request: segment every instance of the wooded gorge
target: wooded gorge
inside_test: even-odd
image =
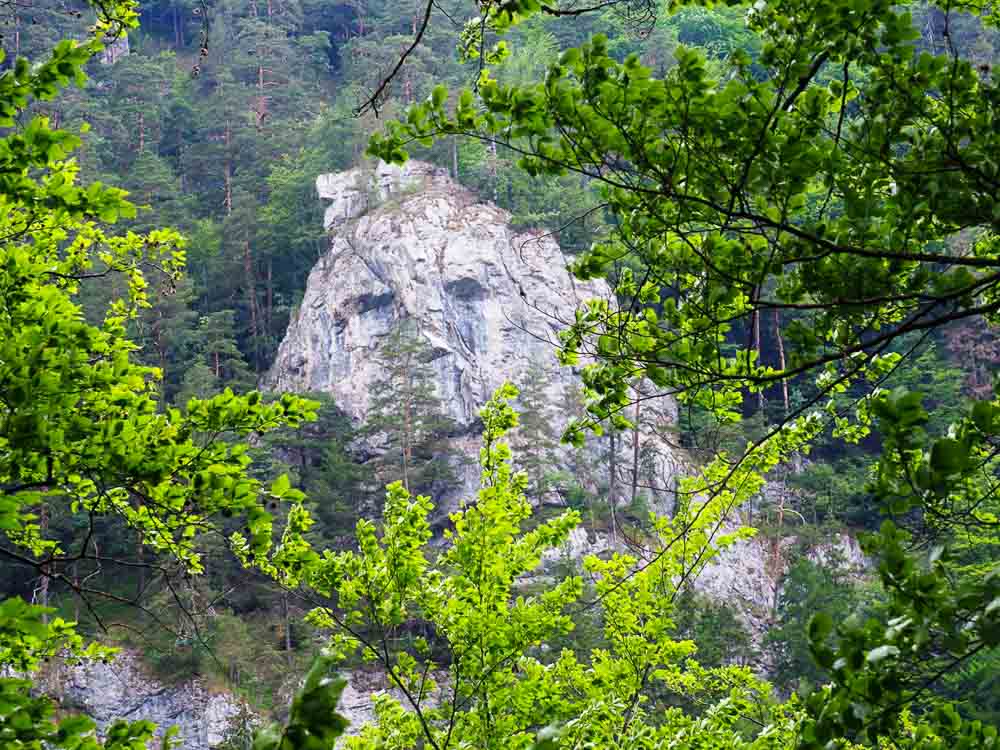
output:
[[[164,733],[139,712],[94,726],[63,699],[76,663],[112,663],[119,648],[164,690],[194,681],[239,703],[216,746],[268,750],[351,748],[880,748],[891,750],[1000,747],[1000,585],[997,480],[1000,243],[999,9],[993,1],[771,0],[753,3],[410,0],[14,0],[0,5],[0,561],[0,747],[137,750]],[[346,693],[362,693],[362,712],[345,705]]]

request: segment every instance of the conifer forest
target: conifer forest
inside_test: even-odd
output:
[[[0,0],[0,750],[977,750],[1000,749],[1000,2],[984,0]]]

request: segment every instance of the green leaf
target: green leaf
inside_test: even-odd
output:
[[[833,631],[833,620],[829,615],[823,612],[813,615],[809,621],[808,628],[808,632],[810,640],[815,643],[820,643]]]
[[[957,440],[950,438],[944,438],[935,442],[932,448],[930,463],[935,471],[948,474],[958,472],[964,468],[968,459],[968,448]]]

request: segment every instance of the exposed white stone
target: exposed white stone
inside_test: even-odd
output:
[[[822,566],[838,566],[844,569],[850,575],[859,576],[865,574],[871,567],[871,559],[865,555],[857,538],[849,534],[843,532],[836,535],[827,542],[820,544],[810,550],[809,556],[812,561]]]
[[[96,721],[99,731],[119,720],[147,720],[158,724],[158,735],[173,725],[178,728],[181,750],[208,750],[219,745],[225,740],[234,720],[248,713],[239,699],[230,693],[212,691],[199,680],[188,680],[175,685],[166,685],[149,675],[138,654],[124,650],[106,664],[96,661],[61,667],[55,676],[58,686],[48,692],[59,699],[63,707],[86,714]]]
[[[324,218],[324,226],[328,230],[346,221],[360,217],[370,209],[384,202],[391,194],[421,189],[429,178],[446,177],[446,172],[426,163],[411,161],[401,167],[380,162],[373,171],[356,169],[347,172],[319,175],[316,180],[316,191],[321,200],[329,201]]]
[[[542,556],[543,566],[549,565],[566,560],[578,562],[591,555],[602,555],[611,552],[611,544],[606,534],[588,534],[590,533],[581,525],[571,530],[565,543],[557,548],[546,550]]]
[[[365,725],[373,722],[375,718],[374,697],[378,694],[387,694],[401,703],[407,710],[414,708],[405,693],[389,681],[385,673],[376,669],[353,669],[342,674],[347,682],[338,705],[338,711],[349,723],[344,737],[348,737],[360,734]],[[449,687],[448,674],[446,670],[435,670],[427,675],[428,681],[426,691],[419,700],[421,709],[425,710],[440,706],[443,698],[448,696]],[[345,738],[341,738],[336,745],[343,748]],[[432,690],[431,681],[435,686]]]
[[[768,628],[773,624],[777,606],[789,567],[795,562],[794,552],[800,548],[800,540],[794,533],[778,539],[761,535],[738,541],[723,551],[708,564],[694,582],[694,588],[714,600],[728,604],[747,626],[752,641],[759,645]],[[872,564],[861,550],[858,540],[850,534],[841,533],[822,543],[811,545],[800,553],[821,565],[839,566],[847,576],[855,580],[863,579]],[[762,664],[767,665],[767,655],[763,655]]]
[[[264,386],[277,391],[328,392],[342,409],[360,423],[369,413],[369,388],[381,375],[377,354],[386,336],[405,320],[413,321],[432,349],[437,391],[447,412],[469,438],[457,441],[471,459],[450,500],[473,492],[479,480],[475,460],[478,411],[504,380],[519,382],[533,363],[542,366],[544,390],[551,404],[560,403],[567,388],[579,377],[556,361],[557,336],[585,300],[612,295],[605,282],[578,283],[567,269],[567,262],[555,240],[540,232],[517,232],[510,227],[510,214],[492,205],[482,203],[440,169],[415,161],[402,168],[383,166],[318,177],[317,193],[330,203],[325,218],[332,247],[311,272],[301,305],[292,320]],[[652,429],[643,434],[644,445],[654,447],[656,469],[648,480],[667,487],[673,467],[670,448]],[[646,412],[651,421],[674,422],[674,408],[670,399],[660,399]],[[568,415],[552,413],[557,431],[564,428]],[[630,446],[621,440],[622,466],[629,460]]]

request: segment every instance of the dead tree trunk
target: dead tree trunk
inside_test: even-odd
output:
[[[632,443],[633,457],[631,495],[630,502],[634,505],[637,499],[639,479],[640,449],[640,410],[641,402],[637,400],[635,406],[635,422],[632,434]]]
[[[617,482],[617,469],[615,432],[613,426],[609,430],[609,444],[610,448],[609,465],[609,477],[608,500],[610,512],[610,520],[612,543],[614,547],[617,547],[617,529],[616,506]]]
[[[761,345],[760,313],[759,309],[755,309],[753,313],[752,323],[753,331],[753,347],[757,354],[757,358],[756,365],[759,366],[762,358]],[[757,393],[757,403],[759,412],[763,412],[764,408],[764,393],[762,388]]]
[[[783,372],[786,368],[786,361],[782,335],[781,323],[779,309],[774,309],[774,318],[775,334],[779,359],[779,367]],[[787,379],[783,378],[781,383],[783,400],[784,413],[788,415],[790,408],[789,389]]]

